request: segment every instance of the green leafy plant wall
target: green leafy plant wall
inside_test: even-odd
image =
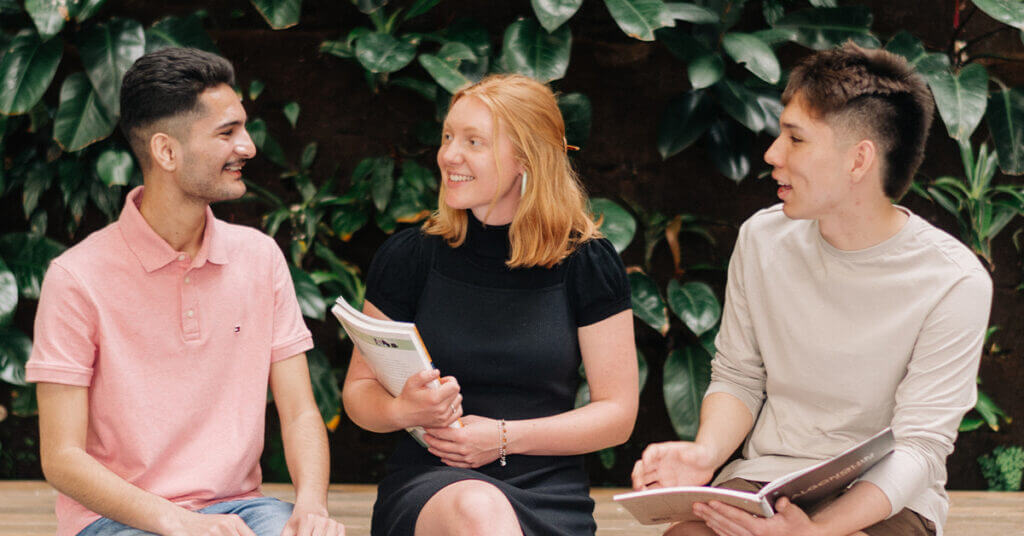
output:
[[[1024,32],[1024,11],[1002,0],[949,0],[956,18],[948,23],[948,45],[934,50],[909,31],[880,36],[872,30],[875,14],[863,4],[833,0],[586,0],[532,0],[498,30],[465,16],[437,15],[451,0],[352,0],[351,16],[331,24],[312,11],[321,4],[299,0],[251,0],[252,31],[301,31],[310,20],[324,37],[314,53],[358,70],[367,95],[400,94],[419,103],[423,114],[410,139],[371,150],[346,167],[324,159],[321,140],[307,139],[301,126],[320,119],[301,99],[287,100],[247,122],[251,137],[279,180],[277,184],[248,183],[250,193],[239,202],[286,251],[303,314],[314,322],[331,322],[325,312],[338,296],[360,306],[365,289],[361,274],[366,265],[346,258],[349,244],[364,237],[379,237],[424,220],[436,207],[438,184],[433,158],[451,93],[491,72],[519,72],[559,87],[574,61],[574,16],[589,9],[622,31],[616,39],[670,58],[684,79],[664,105],[659,120],[647,126],[650,148],[666,162],[685,157],[705,161],[727,189],[756,173],[759,144],[779,133],[780,96],[792,58],[851,40],[866,47],[883,47],[908,59],[928,79],[945,132],[960,149],[962,168],[937,178],[919,177],[912,191],[954,218],[962,240],[996,271],[991,242],[1024,212],[1024,190],[1013,176],[1024,173],[1024,93],[994,76],[992,68],[1008,60],[985,52],[984,41],[1000,32]],[[86,216],[113,222],[127,188],[142,182],[127,145],[116,135],[120,78],[137,57],[163,46],[191,46],[219,53],[210,20],[247,20],[238,5],[167,15],[146,24],[120,14],[132,11],[110,0],[0,1],[0,146],[5,160],[0,172],[0,202],[19,211],[15,230],[0,233],[0,419],[33,415],[34,391],[24,381],[24,365],[30,351],[30,311],[49,260],[84,237],[78,230]],[[731,249],[723,240],[737,224],[674,210],[657,210],[610,191],[590,205],[604,232],[627,261],[640,351],[641,388],[659,390],[664,414],[678,438],[693,439],[721,315],[725,258],[698,254],[699,249]],[[336,355],[314,352],[309,355],[317,403],[330,430],[341,421],[338,384],[348,359],[345,349]],[[593,105],[585,92],[558,93],[559,105],[566,119],[568,143],[580,147],[584,159],[591,134]],[[964,420],[963,429],[997,428],[1011,418],[983,391],[976,412]],[[249,106],[276,98],[264,83],[241,72],[238,94]],[[962,37],[983,16],[998,22],[998,30],[967,40]],[[610,449],[597,455],[604,467],[629,464]],[[281,455],[271,454],[271,474],[286,476]],[[299,140],[299,151],[285,151],[279,139]],[[590,399],[585,382],[576,399],[581,404]],[[649,365],[660,384],[648,387]]]

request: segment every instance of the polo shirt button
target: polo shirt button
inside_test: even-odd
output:
[[[187,284],[191,283],[190,282],[190,277],[188,276],[187,275],[184,279],[184,283]]]
[[[185,260],[185,256],[186,255],[182,254],[178,256],[178,261],[183,261]]]
[[[190,309],[190,310],[187,311],[186,315],[188,318],[192,318],[194,315],[194,311]]]

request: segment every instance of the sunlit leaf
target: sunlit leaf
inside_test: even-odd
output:
[[[552,32],[562,25],[576,13],[582,4],[584,0],[531,0],[531,4],[539,22],[548,32]]]
[[[128,19],[116,18],[104,23],[98,24],[82,33],[78,43],[78,48],[89,79],[99,98],[100,102],[111,117],[119,116],[119,101],[122,78],[134,62],[145,53],[145,35],[141,24],[134,20]]]
[[[632,294],[631,295],[633,314],[653,328],[663,336],[668,333],[669,327],[668,309],[653,280],[645,274],[639,271],[633,271],[628,274]]]
[[[285,29],[294,26],[299,22],[301,11],[302,0],[251,0],[253,5],[272,29],[276,30]]]
[[[1018,29],[1024,31],[1024,3],[1020,0],[972,0],[972,3],[979,9],[994,19],[998,21]]]
[[[59,38],[53,38],[46,42],[42,42],[33,30],[21,31],[10,43],[0,63],[0,113],[11,115],[23,114],[33,108],[47,90],[56,73],[64,48],[64,42]]]
[[[2,326],[0,330],[0,380],[12,385],[25,386],[25,365],[31,353],[32,342],[29,337],[13,326]]]
[[[705,7],[691,3],[677,2],[665,2],[666,9],[668,16],[675,20],[679,20],[696,24],[717,24],[721,19],[717,13]]]
[[[751,147],[753,143],[753,134],[747,130],[740,128],[736,123],[729,121],[718,121],[709,129],[707,138],[708,144],[708,153],[718,170],[724,175],[735,181],[739,182],[749,174],[751,165],[750,156]]]
[[[732,118],[753,132],[760,132],[766,128],[768,121],[765,112],[757,102],[757,96],[754,92],[743,85],[726,78],[715,86],[715,92],[722,107]]]
[[[552,33],[548,33],[535,20],[520,20],[511,24],[505,31],[502,52],[498,61],[504,70],[525,75],[545,83],[563,78],[568,67],[572,38],[568,26],[562,26]]]
[[[326,303],[319,289],[308,273],[299,268],[289,264],[289,268],[294,286],[298,303],[303,316],[321,321],[325,319]]]
[[[0,258],[0,326],[9,325],[11,322],[18,303],[18,288],[16,279],[14,274],[4,261],[3,258]]]
[[[605,0],[605,4],[616,23],[624,33],[636,39],[647,41],[655,40],[654,31],[660,28],[674,25],[673,15],[662,0]]]
[[[714,327],[720,319],[722,310],[721,305],[710,286],[702,282],[688,282],[681,285],[678,280],[674,279],[668,283],[667,293],[668,303],[672,310],[694,334],[699,337]]]
[[[69,4],[74,5],[77,0],[25,0],[24,8],[31,18],[41,38],[46,41],[58,34],[63,28],[66,22],[70,17]]]
[[[116,127],[116,121],[110,117],[99,96],[92,86],[84,73],[74,73],[65,79],[60,92],[60,102],[54,121],[53,133],[55,139],[65,151],[74,152],[109,136]]]
[[[929,53],[918,39],[906,31],[902,31],[896,35],[885,45],[885,49],[905,58],[915,70],[927,78],[935,74],[943,73],[948,70],[949,60],[947,56],[940,53]]]
[[[123,186],[128,184],[135,170],[134,163],[132,156],[129,151],[118,147],[113,147],[103,151],[96,160],[95,165],[95,169],[97,174],[106,185],[119,185]]]
[[[631,214],[609,199],[601,198],[596,198],[591,200],[590,206],[595,218],[601,222],[600,229],[619,253],[625,250],[632,241],[636,231],[636,222]]]
[[[295,128],[300,112],[300,105],[294,101],[290,101],[284,105],[282,111],[292,128]]]
[[[249,99],[254,101],[257,100],[265,88],[265,84],[261,80],[255,79],[250,82],[248,91]]]
[[[967,141],[977,127],[984,115],[988,99],[988,74],[984,66],[974,62],[955,74],[949,71],[934,74],[927,79],[934,96],[937,108],[950,136],[957,140]]]
[[[695,439],[699,423],[701,403],[710,381],[710,357],[701,346],[691,345],[682,349],[678,349],[671,352],[665,362],[663,376],[663,393],[667,411],[675,431],[680,439],[691,441]]]
[[[777,83],[781,75],[781,68],[777,58],[768,44],[751,34],[732,32],[723,36],[723,48],[729,56],[759,78],[771,84]]]
[[[391,35],[384,33],[372,32],[362,36],[356,41],[355,54],[358,61],[367,70],[374,73],[388,73],[398,71],[410,63],[416,57],[416,46],[407,41],[398,39]]]
[[[696,90],[709,87],[721,80],[725,73],[725,64],[719,54],[712,52],[695,58],[687,65],[687,73],[692,87]]]
[[[461,88],[470,84],[472,82],[462,74],[458,69],[457,65],[445,61],[435,56],[428,54],[420,54],[418,60],[431,77],[442,87],[448,92],[453,94]]]

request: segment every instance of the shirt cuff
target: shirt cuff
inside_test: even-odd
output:
[[[753,422],[755,423],[759,414],[763,403],[763,396],[754,396],[749,392],[731,383],[720,381],[712,381],[705,393],[704,398],[714,393],[721,392],[729,394],[741,401],[747,408],[750,411]]]
[[[27,382],[36,383],[55,383],[76,386],[87,387],[91,385],[92,369],[82,369],[50,364],[28,363],[25,368],[26,372],[25,378]]]
[[[928,474],[926,465],[920,458],[910,451],[897,448],[891,454],[873,467],[859,479],[876,485],[887,497],[891,506],[888,518],[905,508],[912,499],[923,493],[928,484],[924,476]]]
[[[310,332],[306,331],[295,339],[272,349],[271,358],[272,363],[286,359],[311,349],[314,347],[313,340]]]

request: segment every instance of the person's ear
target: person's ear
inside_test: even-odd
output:
[[[878,156],[876,143],[869,139],[862,139],[854,144],[850,149],[851,159],[850,158],[849,172],[853,181],[857,184],[864,179],[875,165]]]
[[[172,172],[177,169],[181,155],[181,147],[177,140],[171,136],[163,132],[156,132],[150,138],[148,146],[151,158],[155,166],[167,172]]]

